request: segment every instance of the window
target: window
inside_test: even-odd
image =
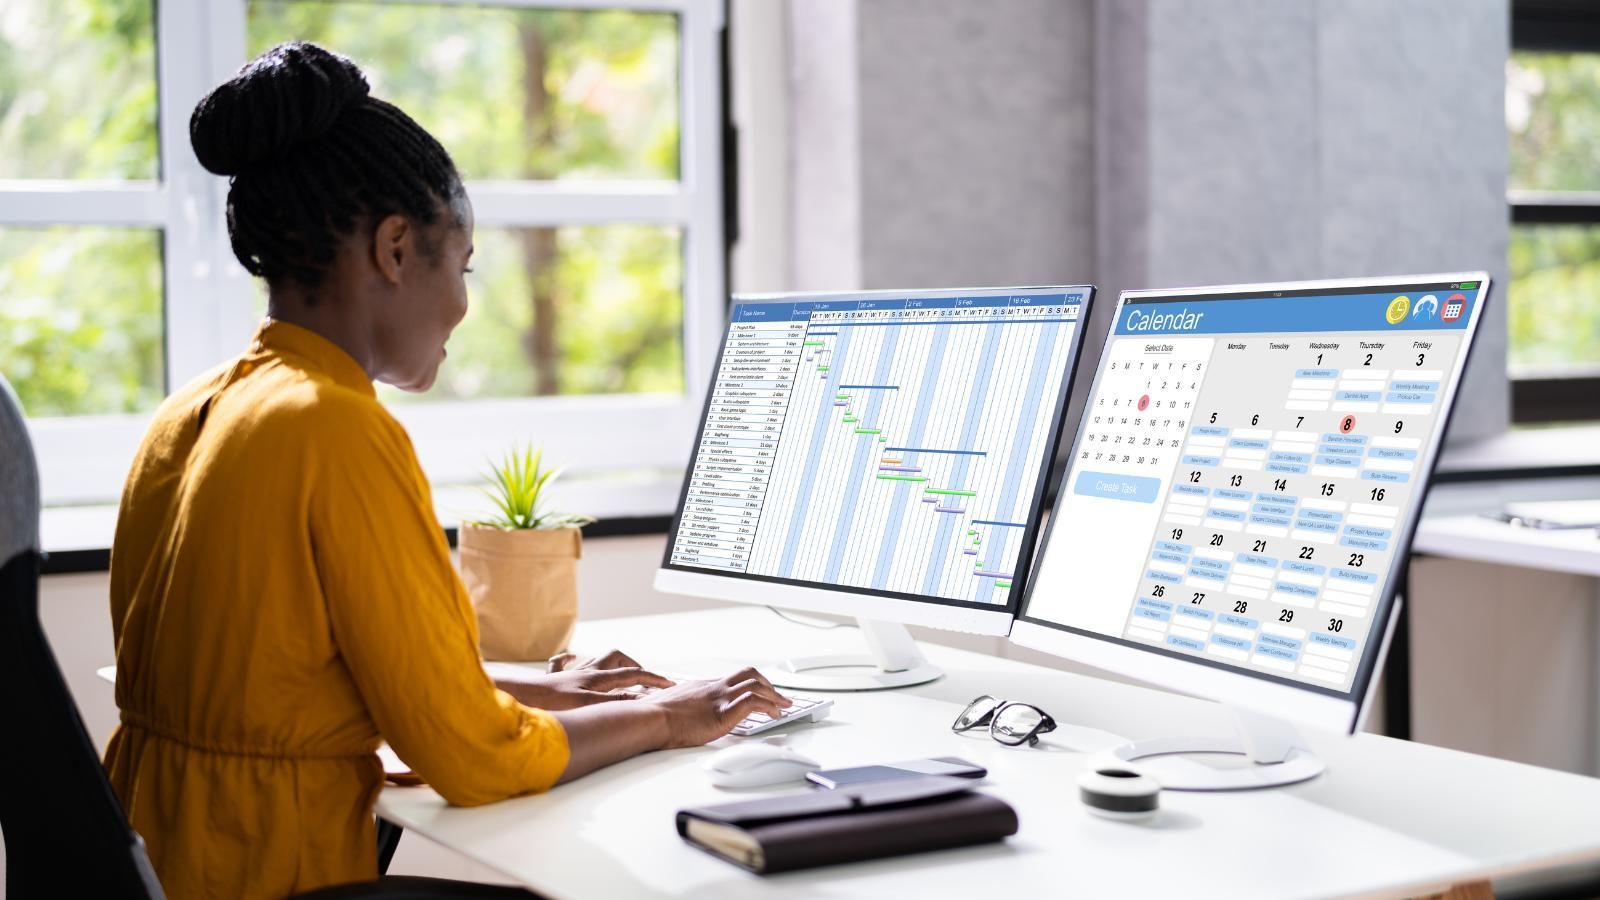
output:
[[[1513,417],[1522,423],[1593,418],[1600,414],[1595,398],[1600,396],[1600,8],[1558,0],[1517,0],[1513,7],[1513,51],[1506,67],[1506,113],[1510,144],[1509,200],[1511,207],[1508,364],[1513,381]]]
[[[470,306],[436,386],[425,395],[381,392],[408,430],[436,485],[476,480],[487,457],[529,438],[574,472],[676,480],[685,460],[724,309],[721,168],[720,0],[484,0],[478,3],[359,0],[9,0],[0,21],[0,369],[19,391],[39,453],[47,504],[113,502],[150,413],[168,391],[241,351],[263,307],[265,291],[231,258],[223,215],[227,184],[201,169],[188,146],[187,119],[196,101],[250,57],[284,40],[310,39],[354,58],[367,73],[375,93],[401,106],[442,141],[463,173],[478,221]],[[640,503],[654,507],[668,494],[652,490]]]

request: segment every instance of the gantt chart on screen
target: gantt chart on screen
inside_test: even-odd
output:
[[[1428,447],[1441,423],[1444,400],[1463,363],[1467,330],[1480,285],[1445,283],[1390,290],[1370,288],[1301,296],[1133,298],[1121,308],[1080,427],[1079,438],[1031,591],[1026,617],[1335,690],[1349,690],[1373,632],[1372,625],[1407,520],[1420,500]]]
[[[1083,291],[889,299],[741,303],[734,308],[671,552],[672,564],[732,573],[984,603],[1006,604],[1051,437],[1051,422],[1071,363]]]

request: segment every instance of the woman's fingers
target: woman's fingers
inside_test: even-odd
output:
[[[599,669],[641,668],[640,663],[618,649],[611,649],[605,654],[586,664],[591,667]]]
[[[641,669],[636,670],[638,678],[636,683],[650,687],[663,688],[668,688],[673,686],[677,683],[671,679],[656,673]]]
[[[765,713],[774,718],[781,716],[781,709],[773,699],[753,691],[746,691],[737,695],[733,702],[725,706],[722,717],[724,727],[730,729],[747,717],[758,712]]]
[[[624,667],[596,671],[591,677],[592,682],[597,689],[609,689],[630,687],[636,685],[659,688],[672,687],[676,683],[658,674],[635,667]]]
[[[554,673],[563,671],[570,666],[572,662],[576,659],[576,655],[569,652],[563,652],[549,658],[548,672]]]
[[[724,683],[730,686],[744,682],[753,680],[769,691],[776,694],[776,689],[769,680],[754,667],[745,667],[724,679]]]
[[[792,701],[778,693],[770,684],[765,684],[755,679],[750,679],[733,686],[729,692],[736,697],[748,692],[755,695],[773,704],[776,709],[780,710],[792,706]]]
[[[736,690],[754,690],[771,698],[782,707],[792,706],[792,701],[782,695],[772,683],[753,667],[743,669],[726,679],[725,683]]]

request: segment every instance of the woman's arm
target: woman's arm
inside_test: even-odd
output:
[[[636,702],[604,703],[553,713],[566,732],[570,753],[569,761],[558,782],[565,783],[600,768],[651,750],[702,745],[726,734],[745,717],[759,711],[775,717],[792,702],[780,696],[770,682],[753,668],[746,668],[719,680],[682,682]]]
[[[530,708],[495,689],[479,658],[473,609],[451,563],[424,478],[403,431],[375,403],[367,402],[340,410],[320,410],[331,451],[318,462],[310,513],[310,536],[331,628],[343,663],[379,731],[403,759],[452,804],[475,805],[535,791],[647,750],[703,743],[727,733],[746,714],[785,706],[767,681],[748,669],[722,680],[674,685],[646,699],[606,703],[558,714]]]
[[[637,699],[641,694],[627,690],[639,686],[650,688],[667,688],[675,684],[671,680],[642,668],[636,660],[618,650],[612,650],[602,656],[577,663],[575,654],[563,653],[551,658],[548,672],[504,672],[494,677],[495,684],[526,706],[552,711],[576,709],[593,703]]]

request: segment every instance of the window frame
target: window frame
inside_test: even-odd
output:
[[[1587,0],[1512,0],[1511,49],[1538,52],[1600,54],[1600,9]],[[1534,372],[1520,373],[1511,378],[1513,423],[1523,424],[1592,420],[1600,417],[1594,398],[1600,395],[1600,361],[1586,367],[1549,374]],[[1507,190],[1507,200],[1511,225],[1581,225],[1600,226],[1600,192],[1564,192]]]
[[[488,459],[516,442],[533,440],[577,478],[623,476],[649,484],[681,479],[727,305],[723,167],[726,0],[366,0],[380,4],[614,10],[673,13],[678,19],[679,172],[677,180],[560,181],[474,180],[466,182],[480,229],[641,224],[679,228],[682,259],[682,393],[583,395],[408,403],[390,407],[409,433],[425,470],[436,485],[478,480]],[[225,227],[226,180],[202,169],[188,140],[188,114],[211,87],[229,78],[246,60],[246,0],[155,0],[159,163],[157,181],[0,181],[0,226],[102,225],[159,229],[162,236],[166,394],[239,353],[255,327],[250,279],[231,254]],[[151,414],[29,418],[28,426],[39,458],[45,506],[114,503]],[[660,514],[660,491],[620,488],[602,515]]]

